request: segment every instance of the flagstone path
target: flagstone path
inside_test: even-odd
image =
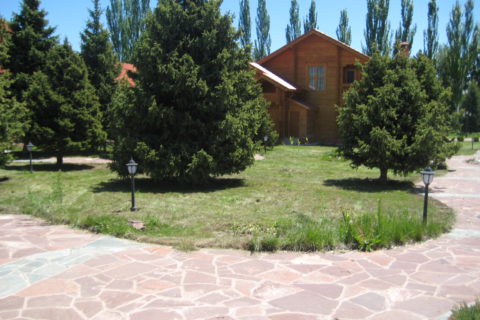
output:
[[[355,252],[306,254],[300,253],[251,254],[242,251],[205,249],[189,253],[180,252],[168,247],[137,243],[70,229],[64,226],[51,226],[27,216],[0,215],[0,319],[146,319],[185,320],[189,319],[298,320],[323,319],[447,319],[449,310],[460,302],[473,302],[480,294],[480,165],[466,163],[467,157],[456,157],[449,161],[450,172],[445,176],[434,178],[431,195],[457,210],[458,220],[453,232],[421,244],[368,253]]]

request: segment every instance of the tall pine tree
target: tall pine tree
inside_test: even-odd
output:
[[[28,86],[29,80],[29,76],[36,72],[44,69],[46,64],[46,56],[48,52],[57,42],[57,38],[52,35],[55,29],[48,26],[48,22],[45,18],[47,14],[44,10],[40,10],[40,0],[23,0],[20,13],[14,15],[10,26],[12,31],[12,36],[9,48],[9,52],[10,60],[5,67],[11,71],[15,76],[15,81],[13,85],[13,89],[17,98],[21,98],[23,92]]]
[[[299,14],[299,8],[297,0],[291,0],[290,15],[290,22],[287,26],[286,31],[286,37],[287,43],[291,42],[297,38],[301,35],[301,26]]]
[[[254,60],[259,60],[266,56],[270,54],[271,39],[269,34],[270,26],[270,17],[267,11],[266,4],[266,0],[259,0],[258,2],[256,22],[256,30],[257,40],[255,40],[254,55]]]
[[[389,0],[367,0],[366,28],[364,32],[365,42],[365,46],[361,45],[365,54],[370,56],[377,50],[384,55],[388,55],[390,52],[390,25],[388,21],[389,4]]]
[[[10,154],[4,151],[12,148],[14,142],[23,136],[23,132],[25,120],[24,116],[26,113],[23,104],[18,103],[10,88],[12,81],[10,72],[1,67],[6,65],[9,59],[8,54],[8,45],[10,42],[11,33],[7,31],[7,25],[5,20],[0,17],[0,167],[3,166],[11,159]]]
[[[94,149],[105,140],[106,136],[102,128],[100,121],[99,103],[94,90],[88,79],[88,72],[82,58],[72,50],[66,39],[64,45],[57,45],[48,52],[45,71],[34,73],[29,87],[25,94],[26,101],[30,107],[31,117],[31,125],[26,137],[36,145],[41,147],[46,151],[56,156],[58,166],[62,165],[64,156],[69,152],[75,152]]]
[[[342,42],[348,45],[352,44],[351,43],[351,28],[349,25],[349,21],[346,8],[345,9],[341,11],[340,16],[339,26],[338,26],[336,31],[337,39]]]
[[[256,143],[266,134],[271,136],[272,125],[260,87],[253,77],[248,65],[250,57],[237,43],[239,35],[233,28],[231,16],[221,14],[219,0],[193,1],[162,0],[147,21],[147,28],[137,49],[135,64],[139,70],[136,76],[136,86],[132,88],[125,86],[116,97],[115,118],[117,132],[115,141],[113,169],[123,176],[127,174],[125,164],[132,156],[139,162],[141,170],[156,180],[171,179],[184,182],[205,183],[210,177],[239,172],[253,163],[253,155]]]
[[[413,19],[413,15],[414,7],[413,0],[402,0],[401,5],[401,21],[398,29],[395,34],[395,39],[394,54],[396,54],[398,50],[398,47],[401,42],[408,42],[411,48],[413,46],[413,42],[417,27],[414,25],[412,26]]]
[[[145,19],[150,11],[150,0],[110,0],[110,6],[108,6],[106,12],[107,22],[111,36],[114,49],[118,59],[122,62],[131,62],[132,60],[135,46],[145,28]]]
[[[311,5],[308,12],[308,15],[304,21],[304,33],[306,33],[311,30],[316,29],[317,29],[318,26],[317,19],[316,5],[315,0],[311,0]]]
[[[438,11],[439,9],[437,5],[436,0],[431,0],[428,4],[428,25],[427,30],[424,31],[424,53],[427,57],[431,59],[435,59],[438,51]]]
[[[101,23],[101,19],[102,11],[100,7],[100,0],[92,0],[93,6],[93,10],[89,10],[90,19],[87,21],[87,25],[81,36],[81,55],[86,65],[90,82],[93,86],[100,103],[100,110],[103,116],[102,122],[104,129],[109,127],[107,112],[113,95],[117,86],[115,79],[119,73],[119,68],[115,58],[111,42],[110,41],[108,32]]]
[[[250,11],[249,0],[241,0],[240,5],[240,9],[239,26],[238,28],[241,33],[240,40],[240,42],[243,48],[246,48],[247,46],[251,46],[251,26]]]

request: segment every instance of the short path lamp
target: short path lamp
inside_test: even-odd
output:
[[[263,139],[264,141],[264,152],[266,156],[267,143],[269,138],[266,134]]]
[[[32,151],[34,146],[30,141],[26,146],[26,148],[29,153],[29,157],[30,161],[29,160],[30,166],[30,172],[33,173],[32,156]]]
[[[131,189],[132,187],[131,194],[131,200],[132,204],[131,211],[136,211],[137,209],[135,203],[135,186],[134,177],[136,173],[138,167],[138,163],[135,162],[132,157],[132,159],[126,164],[128,171],[128,172],[131,178]]]
[[[423,214],[423,223],[426,224],[427,222],[427,218],[428,200],[428,196],[429,186],[432,182],[434,177],[435,171],[434,171],[429,167],[428,167],[423,171],[421,171],[422,176],[425,187],[424,207]]]

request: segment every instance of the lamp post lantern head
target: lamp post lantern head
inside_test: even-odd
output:
[[[266,143],[268,140],[269,138],[266,134],[264,137],[264,142]]]
[[[33,150],[34,145],[30,142],[26,145],[26,148],[29,153],[30,152]]]
[[[431,184],[433,180],[435,173],[430,167],[428,167],[423,171],[421,171],[422,176],[424,184],[427,185]]]
[[[132,157],[132,159],[126,164],[128,171],[129,175],[135,175],[136,171],[137,171],[138,163],[135,162]]]

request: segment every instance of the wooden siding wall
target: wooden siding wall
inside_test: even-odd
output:
[[[300,124],[306,128],[298,128],[299,133],[307,133],[311,127],[314,127],[314,136],[317,141],[334,143],[339,142],[338,137],[338,130],[336,122],[337,111],[334,106],[342,104],[342,97],[344,90],[349,87],[343,84],[343,67],[350,65],[354,65],[358,57],[351,51],[339,46],[329,40],[313,35],[300,42],[264,63],[265,67],[299,88],[301,92],[301,98],[304,102],[320,107],[316,113],[308,112],[309,117],[316,114],[313,126],[309,119],[302,119],[299,117]],[[308,88],[308,66],[325,66],[325,90],[321,90],[315,91]],[[296,129],[296,125],[289,123],[288,129]],[[304,115],[308,114],[305,110]]]

